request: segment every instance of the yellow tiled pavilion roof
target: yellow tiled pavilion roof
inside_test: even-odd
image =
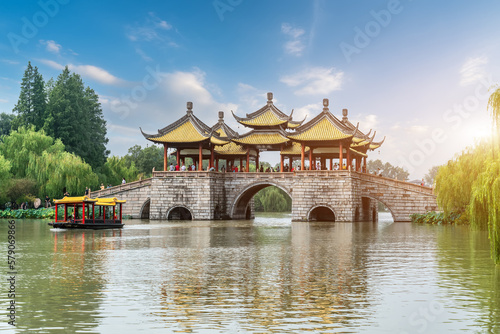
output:
[[[300,126],[302,123],[296,123],[288,122],[288,127],[294,129]]]
[[[283,124],[288,122],[287,118],[284,120],[277,117],[277,115],[270,110],[269,110],[264,113],[252,119],[244,120],[243,119],[239,120],[239,123],[249,126],[274,126]]]
[[[182,124],[171,131],[163,135],[153,138],[148,139],[155,142],[174,142],[179,143],[181,142],[186,143],[190,143],[199,142],[208,139],[208,133],[200,134],[200,133],[191,122],[187,122]]]
[[[350,147],[350,151],[361,156],[366,157],[367,157],[367,154],[360,152],[351,148]]]
[[[187,110],[185,115],[176,121],[161,129],[159,129],[157,134],[147,134],[140,130],[146,139],[156,143],[171,143],[179,145],[191,145],[194,143],[198,143],[203,142],[208,143],[210,137],[213,131],[193,114],[192,107],[193,107],[192,102],[187,102]]]
[[[245,155],[248,151],[241,146],[233,142],[231,142],[227,144],[223,146],[218,146],[214,148],[214,152],[218,154],[227,155]]]
[[[301,144],[294,142],[293,141],[291,146],[288,146],[282,150],[280,152],[281,155],[301,155]],[[305,152],[307,152],[309,151],[309,147],[307,145],[305,148]]]
[[[267,132],[261,133],[252,131],[247,135],[243,137],[237,138],[232,138],[233,141],[241,144],[254,145],[269,145],[280,144],[285,143],[289,141],[289,139],[279,133],[273,133]]]
[[[342,131],[336,126],[327,118],[323,118],[323,119],[306,130],[297,134],[292,134],[288,135],[289,138],[294,140],[301,141],[328,141],[344,139],[352,137],[352,134],[346,133]]]
[[[364,146],[370,143],[369,141],[363,140],[363,141],[356,143],[351,144],[351,148],[355,148]]]
[[[229,143],[231,142],[229,140],[225,140],[218,138],[214,136],[211,136],[210,141],[212,144],[217,145],[225,145]]]
[[[224,129],[221,128],[215,132],[221,137],[228,137],[224,130]]]

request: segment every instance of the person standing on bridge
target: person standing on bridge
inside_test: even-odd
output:
[[[122,178],[122,184],[125,184],[126,182],[125,178]]]
[[[100,188],[100,190],[104,190],[105,188],[103,183],[101,183]]]

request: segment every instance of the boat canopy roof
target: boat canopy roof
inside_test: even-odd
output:
[[[119,200],[115,197],[111,198],[97,198],[96,201],[97,199],[96,205],[107,206],[114,206],[117,204],[126,202],[126,200]]]
[[[91,203],[97,202],[97,199],[92,199],[86,196],[82,196],[80,197],[64,197],[63,199],[55,200],[54,199],[55,204],[63,204],[88,202]]]
[[[89,203],[95,203],[95,205],[108,206],[114,206],[117,204],[126,202],[126,200],[119,200],[115,197],[109,198],[99,198],[93,199],[86,196],[83,196],[79,197],[64,197],[63,199],[55,200],[55,204],[66,204]]]

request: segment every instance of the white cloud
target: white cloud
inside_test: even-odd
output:
[[[422,134],[427,132],[429,128],[429,126],[413,125],[414,126],[410,126],[408,130],[409,130],[410,133],[418,134]]]
[[[312,67],[295,74],[282,77],[280,81],[291,87],[296,87],[297,89],[293,92],[297,95],[326,95],[334,91],[341,89],[344,73],[341,71],[336,71],[335,68]]]
[[[20,63],[17,61],[6,59],[1,59],[2,62],[12,65],[16,65]]]
[[[289,23],[283,23],[281,27],[281,32],[291,39],[285,43],[284,48],[286,53],[297,56],[300,56],[305,48],[302,37],[305,32],[303,29],[297,28],[293,28]]]
[[[0,99],[0,103],[7,103],[10,102],[6,99]]]
[[[150,41],[157,40],[164,41],[165,37],[161,33],[161,31],[167,31],[173,29],[172,25],[156,16],[155,12],[149,12],[144,22],[140,24],[136,23],[132,26],[127,26],[127,37],[132,41]]]
[[[63,47],[59,44],[57,44],[54,40],[50,40],[44,41],[46,40],[40,40],[40,42],[41,44],[46,46],[46,50],[50,52],[55,54],[59,54],[62,48]]]
[[[486,72],[484,68],[488,62],[488,58],[484,56],[473,58],[466,59],[468,60],[462,65],[460,72],[461,77],[460,82],[460,86],[466,86],[475,83],[481,79],[486,76]]]
[[[84,77],[97,81],[104,84],[111,85],[117,85],[122,84],[126,81],[118,78],[102,68],[91,65],[81,65],[67,64],[68,68],[72,71],[77,73]],[[65,66],[54,61],[45,59],[43,59],[39,61],[55,69],[60,70],[64,69]]]
[[[313,104],[310,104],[294,109],[293,118],[295,120],[302,120],[306,117],[306,122],[310,120],[316,116],[323,110],[323,106],[321,102]]]
[[[370,129],[372,129],[372,133],[369,135],[371,136],[373,135],[373,130],[377,130],[379,123],[377,115],[371,114],[367,114],[369,115],[359,115],[351,120],[349,116],[349,118],[352,123],[355,124],[359,122],[359,129],[365,133],[368,133]]]

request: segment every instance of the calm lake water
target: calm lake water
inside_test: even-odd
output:
[[[203,221],[181,222],[129,220],[123,230],[88,231],[54,230],[41,220],[17,220],[16,332],[55,333],[364,333],[500,333],[500,272],[490,260],[487,233],[469,232],[467,227],[418,225],[409,223],[393,223],[387,214],[382,214],[379,223],[292,223],[289,215],[261,215],[252,221]],[[7,220],[0,222],[2,285],[0,331],[15,331],[7,322]]]

